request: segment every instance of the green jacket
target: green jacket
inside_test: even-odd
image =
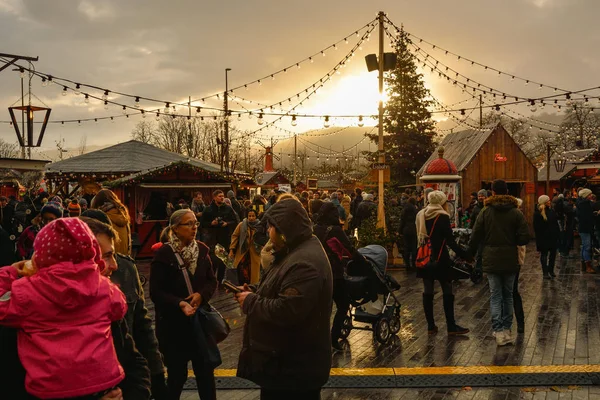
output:
[[[525,245],[531,240],[527,223],[514,197],[507,195],[495,195],[485,200],[485,206],[479,214],[474,227],[469,247],[471,254],[475,254],[478,249],[482,246],[483,271],[487,273],[504,274],[509,274],[518,272],[520,268],[518,260],[518,253],[517,246]]]

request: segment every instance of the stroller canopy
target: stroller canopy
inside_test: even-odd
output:
[[[368,260],[373,263],[382,274],[385,274],[388,258],[388,254],[387,250],[383,247],[379,245],[368,245],[358,249],[359,253]]]

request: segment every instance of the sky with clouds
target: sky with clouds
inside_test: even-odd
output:
[[[237,96],[263,103],[286,101],[282,108],[289,108],[287,100],[317,81],[342,59],[357,39],[352,33],[376,17],[377,11],[385,11],[390,19],[410,32],[451,51],[515,75],[573,91],[599,85],[600,57],[600,29],[596,20],[600,12],[600,2],[596,0],[466,0],[458,1],[434,0],[360,1],[354,0],[252,1],[58,0],[0,0],[0,52],[40,57],[34,66],[38,71],[113,90],[157,99],[182,102],[190,96],[195,99],[224,90],[224,68],[231,68],[229,79],[231,86],[243,85],[297,62],[349,35],[350,44],[327,50],[327,54],[264,83],[234,92]],[[347,111],[350,115],[376,113],[376,73],[367,74],[362,57],[376,50],[377,36],[376,31],[352,60],[322,91],[303,104],[302,110],[319,114],[337,114]],[[109,122],[51,125],[47,131],[43,148],[53,148],[57,140],[64,138],[68,146],[77,146],[84,135],[89,145],[106,145],[128,140],[131,130],[140,116]],[[52,120],[93,118],[121,114],[120,107],[111,107],[107,111],[99,101],[83,102],[83,97],[71,93],[61,97],[62,86],[42,87],[39,78],[32,81],[33,94],[52,108]],[[427,49],[439,59],[472,79],[506,92],[529,98],[552,93],[478,68]],[[8,120],[7,107],[20,100],[20,75],[7,69],[0,74],[0,120]],[[425,73],[426,83],[436,98],[447,105],[469,98],[444,80]],[[286,121],[277,124],[283,128],[301,131],[322,126],[322,120],[302,121],[294,128]],[[8,124],[0,124],[0,138],[14,142],[14,132]],[[243,119],[237,124],[246,129],[257,129],[256,120]],[[112,95],[111,100],[132,105],[134,100]],[[142,107],[152,109],[161,105],[143,101]],[[261,136],[282,133],[266,129]],[[219,107],[217,100],[207,105]]]

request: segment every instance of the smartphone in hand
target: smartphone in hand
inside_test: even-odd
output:
[[[222,285],[226,287],[227,290],[233,293],[240,293],[243,291],[240,289],[235,285],[231,282],[225,279],[222,281]]]

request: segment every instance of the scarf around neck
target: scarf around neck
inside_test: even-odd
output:
[[[180,239],[175,235],[171,231],[169,235],[170,242],[173,246],[175,250],[179,253],[183,261],[185,268],[194,276],[197,265],[197,261],[199,256],[199,250],[198,243],[194,239],[188,246],[184,246]]]
[[[444,209],[441,205],[434,205],[430,204],[418,213],[416,219],[418,242],[420,246],[423,243],[427,237],[429,237],[425,221],[435,218],[441,215],[450,215]]]

